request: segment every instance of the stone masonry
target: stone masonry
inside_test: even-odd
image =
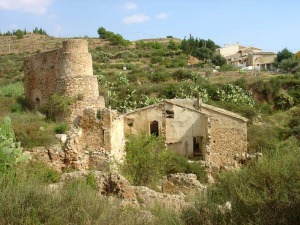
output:
[[[27,57],[24,64],[25,84],[25,95],[32,105],[36,107],[46,105],[50,97],[55,93],[69,97],[75,98],[77,101],[70,106],[71,115],[66,120],[74,124],[78,123],[80,115],[81,117],[85,108],[99,109],[105,107],[103,96],[99,96],[97,78],[93,74],[92,63],[92,59],[91,55],[88,51],[88,44],[86,40],[74,39],[63,41],[63,48]]]

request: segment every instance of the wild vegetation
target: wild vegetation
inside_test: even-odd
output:
[[[168,174],[175,173],[192,173],[196,174],[198,178],[201,182],[206,183],[207,181],[207,175],[204,167],[197,163],[189,163],[185,157],[176,155],[175,153],[166,149],[163,139],[155,136],[150,136],[146,134],[142,134],[137,136],[133,135],[128,138],[128,142],[125,149],[126,153],[124,166],[123,164],[122,167],[123,172],[128,179],[132,184],[137,185],[148,186],[154,188],[162,177]]]
[[[209,194],[206,200],[195,200],[197,204],[182,212],[168,212],[159,208],[149,209],[157,219],[147,223],[158,224],[297,224],[300,219],[300,185],[299,181],[300,175],[299,143],[300,137],[300,76],[298,56],[285,49],[278,52],[275,64],[279,73],[260,73],[255,76],[250,72],[239,72],[237,68],[222,63],[223,59],[213,53],[217,45],[212,41],[195,38],[191,36],[183,41],[173,38],[158,40],[142,40],[128,44],[116,43],[110,40],[115,34],[101,29],[101,39],[88,39],[91,49],[94,73],[98,77],[100,93],[105,96],[107,106],[123,112],[158,102],[165,98],[202,98],[204,102],[233,111],[248,118],[248,149],[249,153],[262,152],[264,158],[245,166],[239,171],[222,172],[215,185],[209,186]],[[42,115],[37,115],[24,98],[22,63],[24,58],[30,53],[0,55],[0,197],[2,203],[0,209],[0,224],[147,224],[141,220],[137,210],[109,204],[106,199],[100,197],[89,181],[81,180],[66,184],[63,188],[55,190],[49,188],[49,184],[57,182],[60,175],[44,165],[28,161],[21,164],[22,150],[56,143],[55,134],[66,132],[66,125],[49,119]],[[205,171],[197,165],[188,163],[186,159],[165,151],[161,141],[153,137],[144,135],[139,137],[131,137],[126,147],[127,155],[122,171],[133,184],[154,187],[165,174],[176,172],[192,172],[197,174],[201,182],[205,183]],[[63,99],[59,96],[53,96],[51,102],[58,107],[50,107],[54,116],[60,113],[67,113],[68,104],[74,99]],[[232,211],[220,210],[220,205],[224,205],[229,200],[232,205]],[[220,64],[219,73],[212,72],[218,59]],[[196,63],[191,61],[191,55],[199,59]],[[118,35],[116,40],[124,41]],[[62,41],[57,40],[57,48]]]

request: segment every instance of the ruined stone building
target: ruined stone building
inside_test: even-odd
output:
[[[179,154],[191,158],[196,158],[204,160],[216,166],[233,166],[235,162],[234,159],[236,154],[240,154],[247,151],[247,119],[228,111],[205,104],[195,99],[171,99],[164,100],[160,103],[152,105],[124,114],[124,134],[137,134],[143,132],[158,136],[163,136],[168,149],[175,151]]]
[[[73,123],[81,116],[85,108],[92,108],[97,109],[105,107],[103,97],[99,95],[97,78],[93,75],[92,60],[91,54],[88,51],[88,45],[86,40],[72,39],[63,42],[63,47],[55,50],[30,56],[25,59],[24,68],[25,80],[24,84],[26,98],[31,102],[33,106],[42,106],[47,104],[49,97],[55,93],[70,97],[81,98],[81,99],[71,106],[71,113],[69,121]]]
[[[98,150],[103,149],[111,154],[117,159],[122,159],[127,134],[138,134],[144,132],[164,138],[167,148],[189,158],[195,157],[217,167],[226,166],[232,166],[236,165],[235,156],[247,152],[247,119],[228,111],[205,104],[195,99],[178,99],[164,100],[159,103],[135,110],[121,115],[115,111],[105,107],[103,97],[99,95],[97,79],[93,74],[91,56],[88,50],[87,40],[66,40],[61,49],[34,55],[25,59],[25,96],[36,106],[47,104],[49,97],[55,93],[71,97],[83,96],[71,105],[71,115],[65,120],[76,126],[76,132],[70,134],[63,148],[63,153],[59,153],[61,160],[77,169],[88,168]]]

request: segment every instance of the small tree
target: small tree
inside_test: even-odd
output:
[[[295,58],[290,58],[288,59],[284,59],[280,62],[279,67],[281,71],[286,72],[290,72],[295,73],[297,70],[299,66],[299,60],[298,60]]]
[[[214,54],[212,57],[212,63],[216,66],[222,66],[226,64],[226,60],[222,55],[218,54]]]
[[[179,48],[179,44],[174,41],[175,40],[170,40],[168,44],[167,48],[171,50],[178,50]]]
[[[111,43],[113,45],[119,45],[126,46],[130,45],[130,41],[124,39],[120,34],[116,34],[110,31],[108,31],[103,27],[99,27],[98,32],[97,30],[100,39],[108,39]]]
[[[274,61],[274,65],[275,67],[279,67],[282,60],[289,59],[290,59],[294,57],[294,54],[286,48],[284,48],[284,49],[278,52],[276,57]]]

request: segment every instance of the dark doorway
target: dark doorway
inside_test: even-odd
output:
[[[40,105],[40,99],[38,98],[36,98],[36,104],[39,105]]]
[[[194,137],[193,138],[193,153],[194,157],[199,157],[199,158],[203,159],[203,155],[202,148],[203,137],[201,136],[196,136]]]
[[[153,121],[151,122],[150,123],[150,134],[155,136],[159,136],[159,125],[158,121]]]

